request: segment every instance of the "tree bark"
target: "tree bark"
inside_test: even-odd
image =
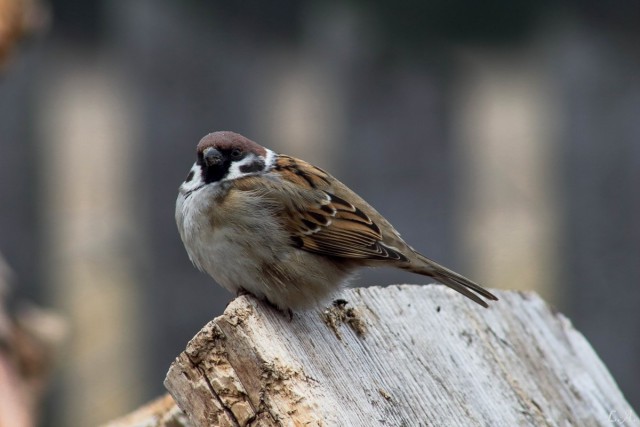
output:
[[[399,286],[352,289],[344,292],[344,300],[328,309],[296,313],[292,318],[249,296],[242,296],[230,303],[224,314],[210,322],[194,337],[172,365],[164,384],[195,426],[347,426],[486,425],[552,426],[640,425],[640,421],[589,344],[563,315],[553,312],[536,294],[513,292],[496,292],[501,300],[485,310],[442,286]]]

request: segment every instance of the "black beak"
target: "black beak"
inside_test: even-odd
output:
[[[224,160],[222,153],[213,147],[208,147],[210,148],[205,149],[203,153],[203,159],[207,167],[212,167],[220,165]]]

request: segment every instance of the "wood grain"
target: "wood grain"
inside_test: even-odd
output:
[[[329,309],[296,313],[292,319],[249,296],[240,297],[230,303],[224,314],[210,322],[192,340],[170,368],[164,384],[195,426],[378,426],[476,425],[519,426],[559,426],[640,425],[640,421],[589,344],[564,316],[554,312],[535,294],[496,291],[500,301],[485,310],[442,286],[420,286],[401,285],[384,288],[375,287],[347,290],[342,297],[349,302]]]

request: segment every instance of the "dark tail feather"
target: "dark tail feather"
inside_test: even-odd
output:
[[[418,266],[410,264],[402,268],[415,273],[432,277],[443,284],[446,285],[484,307],[487,308],[488,304],[477,295],[479,295],[489,300],[495,301],[499,300],[496,296],[472,281],[459,274],[454,272],[423,256],[418,254],[419,257],[425,264]]]

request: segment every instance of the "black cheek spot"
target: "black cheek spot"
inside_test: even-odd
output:
[[[261,160],[256,160],[256,161],[249,164],[240,166],[240,171],[243,173],[249,173],[258,172],[263,170],[265,166],[265,163]]]
[[[193,178],[194,176],[194,172],[192,171],[190,171],[185,181],[186,182],[190,182]]]

